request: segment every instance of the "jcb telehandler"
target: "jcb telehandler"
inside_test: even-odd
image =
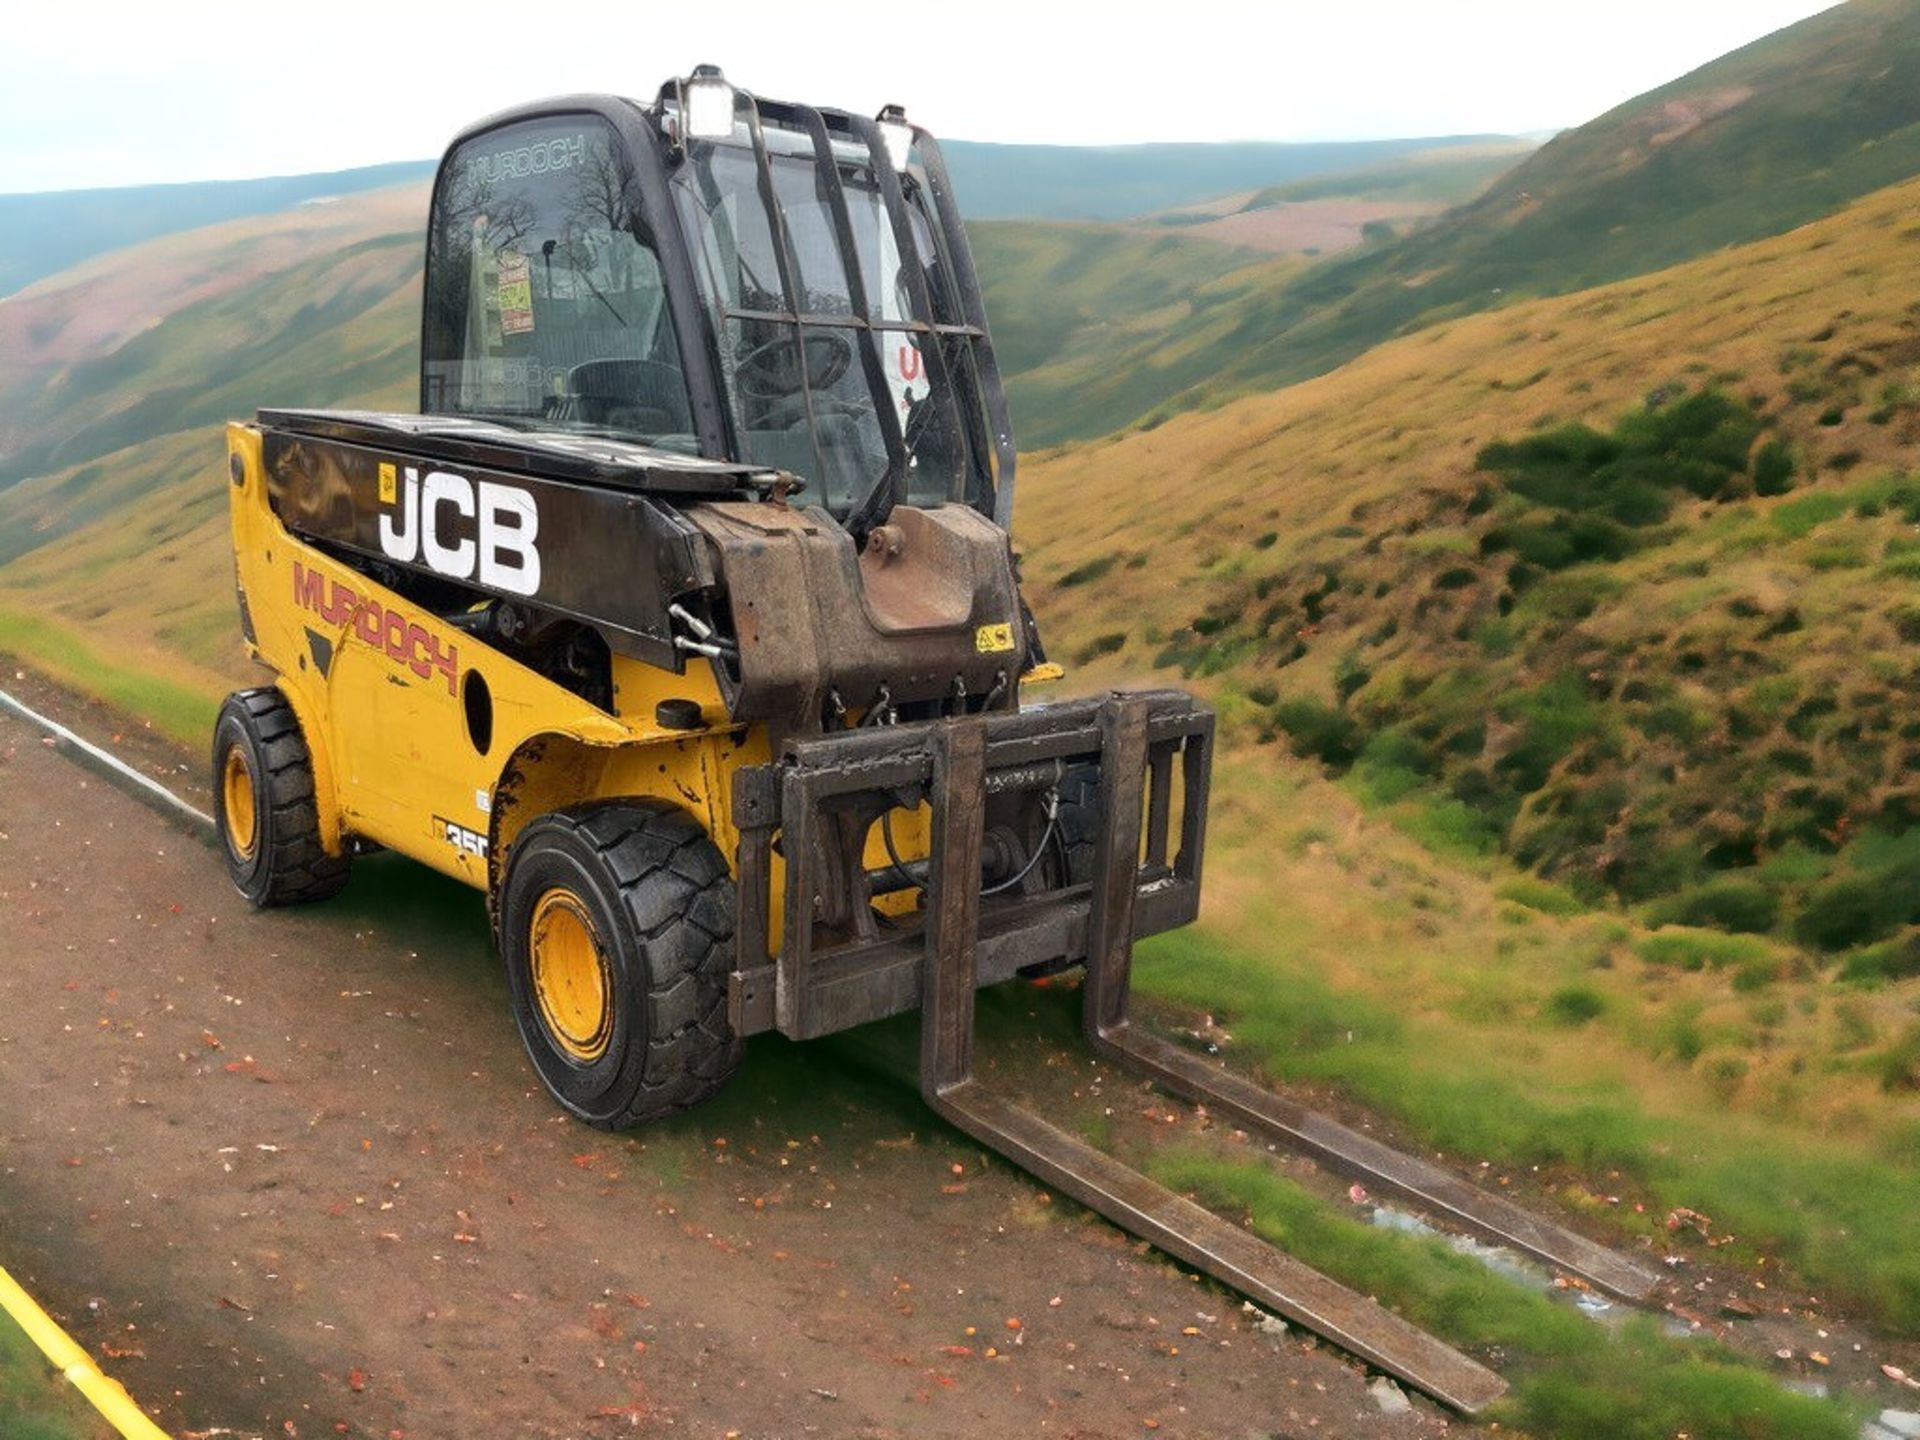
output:
[[[437,171],[427,234],[419,415],[273,410],[229,428],[231,507],[242,633],[274,683],[229,698],[212,749],[219,832],[234,883],[257,905],[319,900],[341,889],[357,852],[385,845],[484,891],[526,1052],[559,1104],[592,1125],[623,1127],[699,1103],[734,1073],[745,1036],[772,1029],[798,1040],[920,1008],[925,1098],[947,1119],[1122,1225],[1458,1408],[1476,1410],[1504,1388],[1491,1371],[990,1092],[971,1073],[974,990],[1025,972],[1084,964],[1086,1033],[1102,1052],[1213,1108],[1630,1296],[1653,1283],[1640,1267],[1132,1028],[1126,1016],[1132,942],[1196,917],[1214,727],[1206,707],[1167,690],[1023,707],[1023,687],[1055,676],[1021,596],[1009,532],[1017,455],[967,240],[937,144],[892,106],[875,118],[754,98],[703,66],[647,103],[573,96],[494,115],[458,136]]]

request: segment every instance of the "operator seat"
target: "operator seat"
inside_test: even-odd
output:
[[[677,368],[657,361],[631,358],[590,360],[573,366],[566,375],[565,390],[554,418],[623,429],[649,435],[691,431],[692,424],[684,377]]]

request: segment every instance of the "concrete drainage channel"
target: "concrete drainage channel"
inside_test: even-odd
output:
[[[215,823],[213,817],[193,806],[165,786],[61,724],[27,706],[5,690],[0,690],[0,708],[43,730],[53,739],[56,748],[125,789],[128,793],[209,843],[214,839]]]

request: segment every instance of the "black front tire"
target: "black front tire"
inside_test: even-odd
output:
[[[214,813],[219,844],[234,886],[255,906],[270,907],[325,900],[340,892],[349,878],[350,856],[329,854],[322,843],[311,754],[291,706],[277,689],[266,687],[233,693],[225,702],[216,722],[212,751]]]
[[[514,840],[498,908],[498,940],[507,972],[514,1018],[532,1063],[547,1089],[570,1113],[596,1127],[615,1131],[684,1110],[718,1093],[738,1067],[743,1049],[727,1015],[727,982],[734,955],[735,888],[720,851],[692,815],[661,802],[635,799],[594,803],[536,818]],[[536,948],[552,943],[543,918],[558,907],[588,932],[608,1013],[600,1018],[589,1005],[558,1014],[536,975]],[[591,977],[568,994],[593,987]]]

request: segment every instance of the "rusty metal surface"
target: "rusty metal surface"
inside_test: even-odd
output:
[[[874,625],[885,633],[896,634],[945,629],[967,624],[974,607],[976,586],[974,554],[961,533],[936,519],[934,512],[905,505],[895,506],[888,523],[874,527],[860,553],[858,566],[868,610]]]
[[[1089,1028],[1124,1021],[1130,987],[1134,908],[1139,883],[1142,791],[1147,760],[1147,702],[1139,696],[1117,696],[1100,711],[1103,752],[1099,791],[1101,823],[1097,834],[1092,876],[1092,906],[1083,1002]]]
[[[933,860],[921,982],[922,1034],[919,1085],[928,1103],[942,1116],[1054,1187],[1160,1248],[1463,1413],[1477,1413],[1506,1392],[1502,1377],[1401,1318],[988,1089],[972,1074],[979,917],[979,847],[985,797],[986,727],[974,720],[942,726],[931,738],[937,779]],[[1115,697],[1101,707],[1103,825],[1091,901],[1087,991],[1089,1014],[1111,1012],[1124,1024],[1127,976],[1140,871],[1141,805],[1147,767],[1149,702],[1138,697]]]
[[[924,1099],[939,1109],[944,1090],[965,1080],[972,1072],[976,984],[976,943],[980,897],[980,853],[984,824],[985,732],[979,721],[961,721],[944,728],[937,738],[935,772],[937,780],[922,978],[922,1029],[919,1078]]]
[[[1499,1398],[1508,1387],[1498,1374],[1359,1294],[1277,1250],[1242,1229],[1080,1141],[972,1080],[947,1087],[931,1103],[945,1118],[1059,1190],[1178,1259],[1218,1279],[1280,1315],[1324,1337],[1385,1372],[1463,1413],[1475,1414]]]
[[[999,705],[1011,704],[1028,657],[1007,535],[978,513],[962,505],[915,512],[901,506],[890,524],[903,548],[886,564],[857,557],[853,540],[824,510],[749,503],[693,505],[684,514],[705,536],[728,599],[732,632],[739,651],[739,674],[721,676],[732,718],[769,721],[816,733],[833,699],[858,712],[885,699],[893,705],[951,699],[959,689],[976,701],[997,692]]]
[[[952,793],[936,776],[944,736],[954,726],[979,725],[984,745],[979,790],[989,811],[1055,783],[1065,764],[1099,762],[1109,742],[1101,718],[1111,702],[1095,698],[1010,713],[882,726],[785,739],[777,763],[736,772],[734,820],[740,831],[737,855],[739,957],[730,981],[730,1013],[736,1033],[749,1035],[774,1027],[793,1039],[811,1038],[914,1009],[918,1002],[924,919],[911,913],[892,917],[885,926],[860,925],[876,875],[859,867],[860,828],[847,817],[870,817],[907,797]],[[1136,876],[1131,938],[1188,924],[1198,912],[1199,814],[1203,816],[1212,713],[1179,691],[1153,691],[1125,697],[1123,705],[1139,709],[1147,753],[1169,775],[1178,755],[1185,773],[1181,855]],[[1056,889],[1037,886],[981,899],[976,926],[977,984],[998,984],[1029,965],[1084,958],[1093,906],[1087,887],[1063,882]],[[785,868],[780,954],[767,953],[775,831]],[[1170,785],[1158,788],[1148,824],[1163,837],[1169,829]]]

